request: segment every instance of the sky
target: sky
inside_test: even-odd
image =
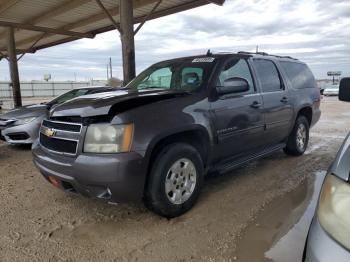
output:
[[[154,63],[166,59],[190,55],[205,54],[208,49],[217,52],[255,51],[257,44],[260,51],[280,55],[288,55],[299,59],[307,63],[318,79],[327,77],[327,71],[342,71],[343,76],[350,76],[350,0],[331,0],[226,0],[224,6],[209,5],[166,17],[147,22],[137,35],[135,40],[136,48],[136,61],[138,73]],[[97,36],[93,39],[83,39],[39,51],[34,54],[27,54],[19,61],[20,77],[22,81],[35,80],[42,80],[45,74],[51,74],[53,80],[79,80],[83,81],[91,79],[106,79],[106,67],[109,57],[113,59],[113,76],[122,78],[121,44],[118,31],[111,31]],[[0,81],[9,79],[7,60],[1,60],[0,65]]]

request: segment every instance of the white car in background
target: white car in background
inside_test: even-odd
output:
[[[338,96],[339,92],[339,86],[337,85],[329,85],[331,86],[327,86],[324,90],[323,95],[326,96]]]
[[[83,87],[74,89],[46,103],[24,106],[0,115],[0,139],[10,144],[32,144],[37,138],[39,134],[39,129],[43,120],[47,118],[51,109],[56,106],[76,97],[91,94],[113,91],[114,89],[108,86],[100,86],[98,87]]]

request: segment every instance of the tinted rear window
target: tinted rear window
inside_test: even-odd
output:
[[[262,92],[272,92],[281,91],[283,88],[283,86],[280,79],[278,71],[275,65],[272,61],[268,60],[260,59],[255,59],[254,61],[254,65],[259,79],[261,84],[262,90]]]
[[[285,62],[279,62],[286,73],[293,87],[294,88],[298,89],[307,88],[316,88],[316,84],[315,79],[311,71],[307,66],[308,65],[293,62],[289,62],[283,61]]]

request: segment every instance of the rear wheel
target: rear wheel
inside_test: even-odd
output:
[[[296,122],[292,132],[289,137],[288,139],[286,148],[284,150],[286,154],[297,156],[303,155],[307,148],[309,140],[309,123],[306,117],[304,116],[299,116]]]
[[[154,162],[147,185],[145,196],[145,205],[154,212],[164,217],[171,218],[179,216],[186,212],[193,207],[198,198],[203,182],[203,164],[199,153],[193,146],[183,143],[176,143],[167,146],[160,151]]]

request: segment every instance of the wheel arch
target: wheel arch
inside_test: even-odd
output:
[[[203,162],[205,168],[206,168],[210,155],[210,149],[212,145],[212,140],[207,130],[201,126],[195,125],[190,127],[177,130],[172,132],[168,132],[154,139],[150,144],[146,153],[146,156],[148,160],[148,164],[147,168],[145,186],[146,188],[151,168],[152,168],[152,164],[159,153],[164,147],[170,144],[179,142],[186,143],[191,145],[198,150]]]
[[[313,113],[312,107],[308,105],[304,105],[306,106],[301,107],[298,112],[295,120],[297,120],[299,116],[303,116],[307,118],[309,125],[310,127],[312,123]]]

